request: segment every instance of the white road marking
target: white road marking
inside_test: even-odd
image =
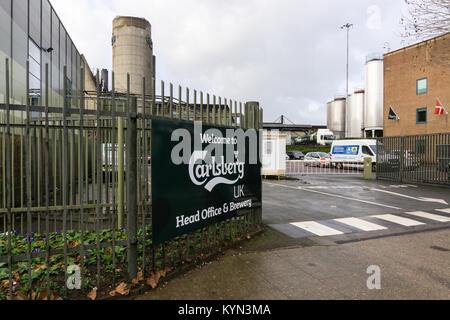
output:
[[[403,197],[407,198],[424,202],[434,202],[443,204],[448,205],[447,201],[440,199],[429,198],[421,197],[414,197],[398,193],[384,190],[372,188],[371,190],[374,191],[381,192],[394,195]]]
[[[340,235],[344,234],[343,232],[333,229],[323,225],[316,222],[311,221],[309,222],[291,223],[291,226],[292,225],[307,231],[322,237],[325,236]]]
[[[403,210],[403,209],[396,207],[387,205],[359,199],[347,197],[335,194],[328,193],[315,190],[308,189],[300,187],[287,186],[282,184],[263,183],[271,186],[275,186],[287,188],[304,191],[334,197],[343,199],[348,200],[369,204],[383,207],[398,210]]]
[[[365,231],[369,231],[386,230],[387,228],[361,219],[355,218],[344,218],[340,219],[335,219],[333,220],[356,228]]]
[[[450,215],[450,208],[446,209],[434,209],[437,211],[445,213],[449,213]]]
[[[425,225],[425,223],[420,222],[410,219],[393,215],[389,214],[385,214],[387,215],[375,215],[371,217],[378,219],[379,219],[398,224],[404,226],[410,227],[412,226]]]
[[[450,218],[438,215],[432,214],[425,212],[421,211],[418,211],[414,212],[406,212],[406,214],[412,215],[424,218],[441,222],[450,222]]]

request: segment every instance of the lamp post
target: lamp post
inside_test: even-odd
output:
[[[347,29],[347,55],[346,74],[346,114],[345,121],[346,125],[345,130],[345,135],[347,136],[348,125],[347,121],[348,105],[348,97],[349,77],[349,31],[352,26],[353,28],[353,24],[348,23],[342,26],[341,25],[341,29]]]

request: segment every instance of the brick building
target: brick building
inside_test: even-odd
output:
[[[440,115],[435,115],[435,109],[437,97],[446,110],[450,113],[450,33],[437,37],[384,55],[384,136],[398,136],[428,134],[450,132],[450,114]],[[391,106],[400,120],[389,120],[388,117]]]

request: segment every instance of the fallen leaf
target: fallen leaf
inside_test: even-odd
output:
[[[113,297],[116,295],[116,290],[112,290],[114,291],[109,292],[109,294],[112,298]]]
[[[48,293],[47,289],[43,289],[45,290],[40,291],[37,297],[37,300],[48,300]],[[51,293],[50,296],[50,300],[52,296],[52,295]]]
[[[3,280],[1,283],[2,287],[6,288],[9,287],[9,280]]]
[[[140,281],[144,281],[144,279],[142,271],[139,271],[137,275],[137,280]]]
[[[92,299],[90,300],[95,300],[97,296],[97,288],[93,288],[91,292],[88,294],[88,298]]]
[[[160,277],[166,277],[166,270],[159,270]]]
[[[134,287],[138,285],[139,283],[139,282],[138,278],[136,278],[131,281],[131,286]]]
[[[45,265],[38,265],[34,270],[34,272],[39,272],[41,269],[44,270],[48,267]]]
[[[73,242],[69,244],[69,246],[74,247],[78,246],[80,244],[77,242]]]
[[[130,293],[130,289],[128,287],[126,283],[123,282],[114,290],[118,293],[122,295],[128,295]]]
[[[250,240],[251,238],[250,234],[247,234],[247,239]]]
[[[156,283],[155,279],[153,274],[151,277],[147,279],[147,284],[153,288],[151,289],[155,289],[157,286],[157,281]]]
[[[14,300],[28,300],[30,299],[23,294],[24,293],[18,292],[16,296],[15,298],[14,296]]]

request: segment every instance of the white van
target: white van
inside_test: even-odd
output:
[[[331,150],[331,161],[332,165],[339,169],[341,169],[345,167],[350,168],[354,168],[363,169],[364,165],[364,159],[369,157],[372,158],[373,168],[376,168],[377,140],[339,140],[333,142]]]

